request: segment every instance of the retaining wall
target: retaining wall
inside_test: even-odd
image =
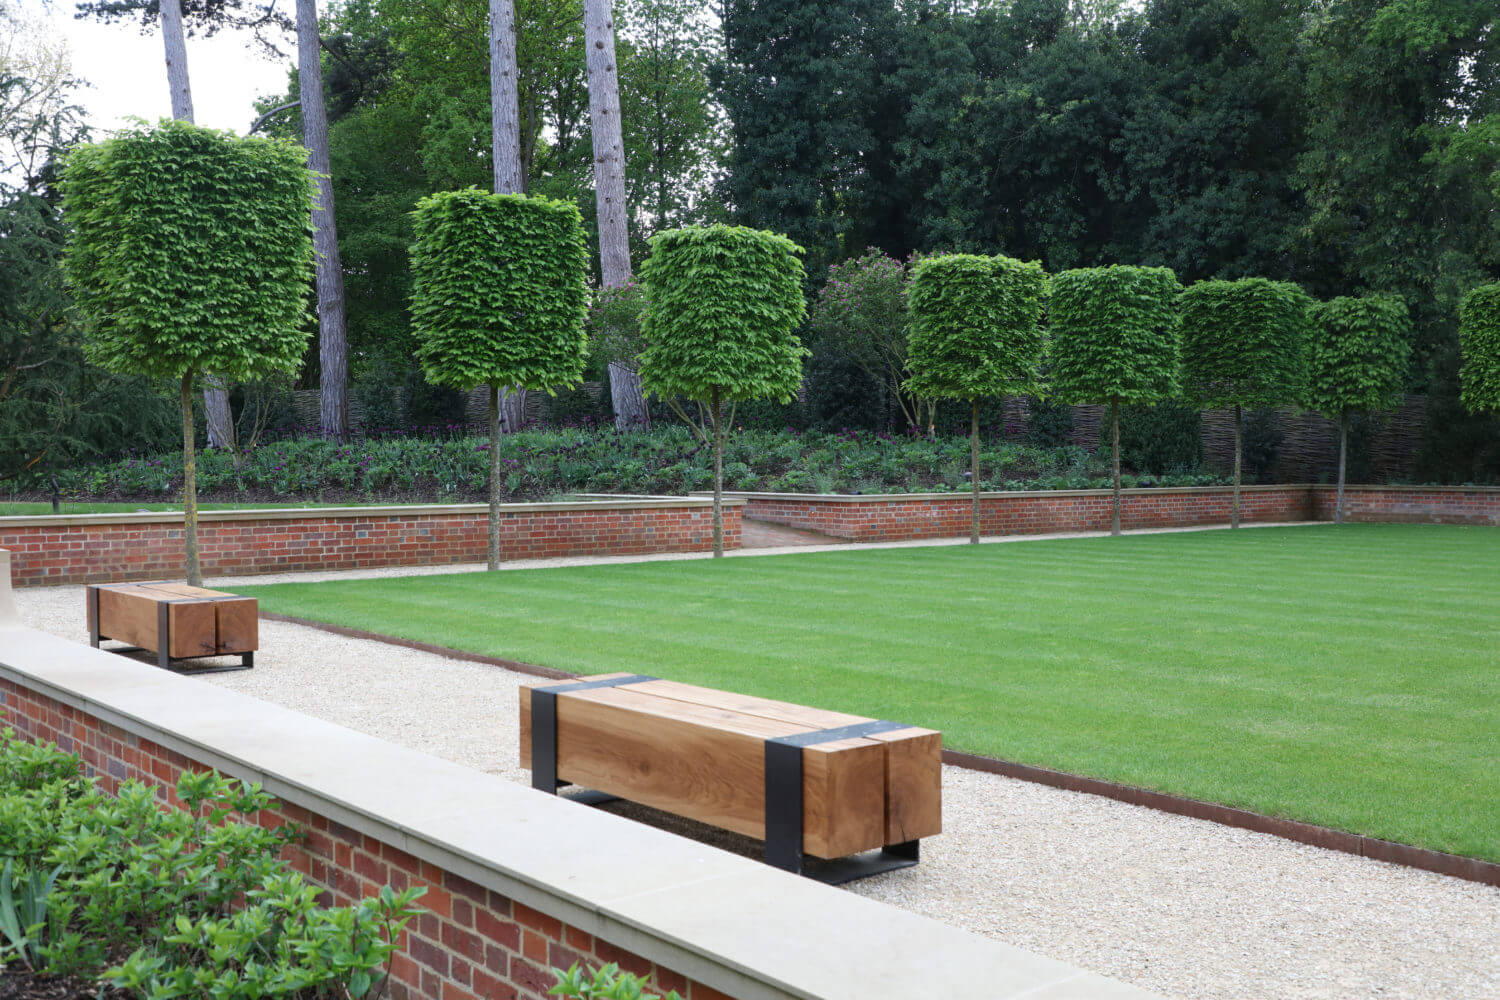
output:
[[[1500,487],[1445,487],[1365,486],[1346,486],[1344,499],[1346,520],[1361,522],[1398,522],[1487,525],[1500,526]],[[1313,499],[1313,517],[1318,520],[1333,520],[1338,489],[1333,486],[1310,487]]]
[[[202,569],[207,576],[483,562],[486,557],[488,507],[475,504],[199,512],[199,540]],[[185,559],[181,513],[0,517],[0,546],[15,552],[17,585],[48,585],[109,582],[180,576]],[[711,503],[700,498],[639,499],[502,505],[500,526],[503,559],[709,551],[712,547]],[[740,546],[740,503],[724,505],[725,548]]]
[[[179,805],[170,790],[182,771],[212,768],[235,778],[259,781],[281,804],[249,821],[273,824],[290,819],[308,830],[305,843],[287,849],[287,860],[323,890],[326,903],[347,904],[385,884],[426,886],[425,912],[404,932],[392,967],[394,1000],[542,1000],[553,981],[548,967],[613,961],[693,1000],[812,998],[827,1000],[970,996],[979,982],[986,1000],[1043,996],[1057,1000],[1125,1000],[1149,994],[1102,977],[647,826],[137,661],[20,627],[10,595],[8,555],[0,550],[0,708],[7,724],[33,740],[51,740],[82,755],[87,771],[110,789],[131,778],[153,786],[166,804]]]
[[[972,503],[971,494],[841,495],[806,495],[735,492],[733,496],[745,502],[744,517],[813,530],[856,541],[895,541],[966,536],[970,530]],[[1026,534],[1109,530],[1111,517],[1111,493],[1105,489],[1080,491],[998,492],[981,494],[981,533],[985,535]],[[1123,491],[1122,522],[1123,528],[1178,527],[1228,522],[1230,514],[1231,490],[1216,488],[1138,489]],[[1305,521],[1313,516],[1308,487],[1252,486],[1242,489],[1242,516],[1246,522]]]

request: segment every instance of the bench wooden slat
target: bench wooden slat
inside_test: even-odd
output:
[[[560,692],[557,697],[557,778],[757,838],[765,838],[765,741],[770,738],[827,730],[871,720],[669,681],[651,680],[619,686]],[[834,858],[941,833],[941,735],[933,730],[910,727],[869,736],[815,744],[803,748],[803,851],[815,857]],[[531,688],[520,689],[520,759],[522,768],[531,768]],[[590,681],[630,675],[608,674],[581,679]]]

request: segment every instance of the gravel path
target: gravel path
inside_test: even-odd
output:
[[[856,883],[851,890],[1172,996],[1183,998],[1500,998],[1500,889],[1331,852],[1262,835],[1007,778],[948,767],[944,769],[945,834],[924,843],[920,867]],[[282,623],[263,622],[256,670],[207,676],[202,679],[495,774],[526,781],[516,762],[516,688],[525,675]],[[15,596],[24,622],[84,642],[81,587],[20,590]],[[750,853],[755,844],[639,811],[640,817]]]

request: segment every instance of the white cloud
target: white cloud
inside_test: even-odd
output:
[[[119,128],[130,115],[152,120],[171,115],[159,28],[143,34],[137,18],[106,24],[95,19],[77,20],[73,0],[19,0],[19,5],[41,15],[40,19],[69,45],[75,75],[91,84],[77,93],[77,100],[86,110],[91,126],[105,131]],[[243,133],[254,119],[253,101],[257,96],[285,90],[290,60],[269,59],[246,32],[223,29],[211,37],[191,36],[186,40],[196,122],[201,125]]]

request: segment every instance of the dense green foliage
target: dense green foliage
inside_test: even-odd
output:
[[[1076,403],[1152,403],[1173,395],[1178,388],[1179,336],[1176,300],[1180,287],[1174,274],[1165,268],[1117,266],[1066,271],[1052,277],[1049,310],[1051,336],[1049,375],[1051,388],[1062,399]]]
[[[156,126],[126,131],[100,144],[78,147],[69,155],[64,180],[64,207],[72,232],[65,266],[76,304],[89,323],[89,357],[102,367],[118,373],[176,379],[192,373],[208,373],[236,381],[296,370],[308,336],[306,293],[313,269],[309,228],[311,190],[303,149],[280,141],[238,137],[165,119]]]
[[[648,304],[642,328],[641,376],[647,390],[665,397],[681,396],[705,404],[714,396],[727,402],[761,399],[790,400],[799,386],[804,351],[795,332],[805,317],[799,248],[783,236],[741,227],[711,226],[688,228],[661,233],[651,239],[652,254],[640,269]]]
[[[493,194],[473,188],[431,195],[420,202],[415,213],[416,240],[412,248],[413,320],[419,342],[416,352],[431,382],[466,390],[485,383],[548,391],[577,382],[582,377],[585,346],[584,319],[587,306],[587,255],[576,206],[567,202],[515,194]]]
[[[683,1000],[674,989],[664,996],[647,991],[647,981],[634,974],[623,972],[613,963],[596,968],[591,972],[586,972],[576,963],[567,970],[552,969],[558,981],[548,992],[548,996],[556,996],[565,1000]]]
[[[872,247],[861,256],[832,265],[809,310],[807,338],[813,359],[809,364],[809,397],[820,417],[830,417],[842,426],[883,428],[894,421],[889,411],[897,407],[906,428],[923,429],[924,402],[905,391],[909,340],[906,266]],[[853,391],[833,405],[829,405],[851,382]]]
[[[917,396],[958,398],[963,400],[1022,393],[1034,387],[1045,338],[1039,321],[1047,291],[1048,278],[1036,262],[1025,263],[1001,256],[991,257],[955,254],[925,258],[913,268],[909,298],[911,322],[907,389]]]
[[[230,455],[212,450],[198,457],[198,478],[204,496],[238,503],[272,500],[471,502],[485,495],[488,473],[487,441],[480,436],[443,439],[394,437],[343,444],[310,437],[263,444],[238,469]],[[728,488],[818,492],[956,491],[966,488],[967,438],[872,434],[737,430],[726,442],[725,481]],[[643,433],[579,430],[529,431],[503,436],[499,448],[504,496],[515,501],[543,499],[584,492],[618,492],[677,496],[712,485],[712,455],[685,426],[670,426]],[[1076,447],[1036,447],[984,438],[981,452],[987,489],[1100,488],[1107,483],[1108,466],[1095,454]],[[182,482],[181,455],[165,454],[58,471],[63,496],[72,499],[134,499],[159,502],[177,496]],[[1141,481],[1205,486],[1221,481],[1173,460],[1171,467],[1133,466]],[[28,495],[46,497],[46,482],[36,479],[22,489]]]
[[[274,803],[256,786],[231,782],[212,772],[182,774],[175,789],[184,809],[163,809],[154,789],[131,780],[110,796],[81,774],[81,760],[51,746],[22,742],[9,729],[0,734],[0,857],[7,859],[0,877],[0,963],[17,961],[36,971],[106,980],[148,1000],[209,997],[225,1000],[350,1000],[371,995],[406,923],[415,916],[420,890],[391,891],[342,909],[318,905],[319,888],[308,884],[278,854],[300,834],[294,826],[264,827],[251,819]]]
[[[1460,371],[1463,403],[1473,412],[1500,412],[1500,282],[1473,289],[1464,299],[1461,310],[1461,334],[1463,365]]]
[[[1500,648],[1495,641],[1494,593],[1500,586],[1500,532],[1484,527],[1355,524],[1129,536],[1118,539],[1043,540],[983,546],[870,549],[707,562],[655,563],[255,587],[262,609],[583,673],[637,670],[643,661],[664,678],[942,729],[945,746],[1232,805],[1435,849],[1500,861],[1500,829],[1494,822],[1500,784]],[[577,640],[579,607],[588,608],[588,642]]]
[[[1207,280],[1193,284],[1183,291],[1180,303],[1182,350],[1182,381],[1184,392],[1193,402],[1206,407],[1238,406],[1259,408],[1290,404],[1298,400],[1302,384],[1309,297],[1295,284],[1248,277],[1234,281]]]
[[[1388,408],[1399,399],[1409,355],[1410,326],[1405,305],[1395,297],[1374,295],[1357,298],[1342,297],[1312,305],[1309,311],[1309,342],[1306,393],[1306,404],[1313,410],[1336,418]]]

